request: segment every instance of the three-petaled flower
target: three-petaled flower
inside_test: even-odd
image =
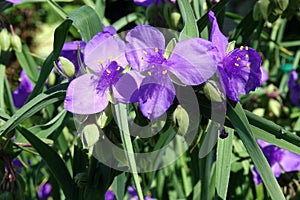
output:
[[[247,46],[242,46],[233,50],[227,54],[228,41],[226,37],[222,34],[220,30],[216,19],[214,14],[211,10],[208,15],[211,22],[212,22],[211,41],[213,45],[217,48],[217,52],[212,52],[213,57],[218,67],[218,71],[224,87],[226,94],[228,98],[234,101],[239,101],[238,94],[247,94],[251,91],[255,90],[255,88],[261,85],[261,59],[258,53],[253,49]]]
[[[171,54],[165,50],[165,36],[157,29],[147,25],[140,25],[129,31],[125,38],[127,42],[126,51],[126,57],[131,68],[140,74],[133,72],[125,74],[116,85],[118,92],[122,94],[122,97],[128,97],[119,101],[128,102],[138,102],[142,113],[146,117],[151,120],[155,119],[165,113],[172,103],[175,97],[175,88],[172,79],[178,81],[185,85],[198,85],[204,82],[212,76],[216,71],[216,66],[209,53],[213,48],[210,42],[199,38],[186,39],[178,42],[175,46]],[[125,84],[127,88],[122,90]]]
[[[109,100],[108,99],[109,92],[111,91],[118,80],[124,66],[126,66],[127,62],[125,58],[125,43],[120,39],[113,36],[111,32],[107,31],[102,31],[92,38],[86,45],[84,52],[84,61],[91,73],[87,73],[76,78],[69,84],[64,104],[64,108],[72,113],[81,114],[93,114],[98,113],[104,110],[108,104]]]

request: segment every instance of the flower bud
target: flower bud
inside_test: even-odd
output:
[[[177,129],[178,127],[177,133],[180,135],[185,135],[187,133],[189,125],[189,117],[187,112],[182,106],[178,105],[173,114],[173,120],[176,125]]]
[[[261,117],[263,117],[265,113],[265,109],[263,108],[257,108],[252,111],[252,112],[257,115]]]
[[[7,29],[5,27],[0,33],[0,44],[1,48],[3,51],[7,51],[9,48],[11,43],[10,40],[10,35]]]
[[[47,82],[50,87],[55,85],[56,77],[54,73],[52,72],[51,71],[47,80]]]
[[[19,36],[15,34],[12,34],[10,38],[11,40],[11,45],[13,49],[17,52],[22,52],[22,44],[21,40]]]
[[[73,78],[75,74],[75,67],[73,63],[71,61],[64,57],[59,57],[58,62],[56,64],[58,69],[60,73],[68,78]]]
[[[274,99],[270,99],[268,105],[269,110],[277,117],[280,117],[281,113],[281,105],[278,101]]]
[[[170,17],[171,19],[172,26],[176,28],[176,26],[177,28],[180,21],[181,15],[181,14],[177,12],[172,12]]]
[[[216,82],[211,80],[208,80],[205,84],[203,88],[205,96],[210,100],[214,102],[223,102],[224,98],[225,100],[225,95],[223,93],[220,89],[220,85]]]

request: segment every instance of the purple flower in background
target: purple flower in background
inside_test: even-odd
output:
[[[298,77],[298,73],[294,70],[292,70],[290,74],[289,81],[288,80],[288,85],[290,93],[290,98],[292,102],[295,106],[299,106],[299,102],[300,88],[300,84],[297,83]]]
[[[212,25],[211,37],[210,39],[213,45],[217,48],[217,52],[213,53],[213,57],[216,62],[218,66],[219,75],[221,78],[227,95],[231,100],[235,101],[239,101],[238,94],[247,94],[251,91],[255,90],[255,88],[261,85],[261,59],[258,53],[253,49],[246,46],[242,46],[228,53],[226,52],[228,44],[227,38],[223,35],[219,29],[214,13],[211,10],[208,15]]]
[[[38,191],[38,195],[39,199],[44,200],[45,200],[52,195],[51,194],[52,187],[50,183],[44,183],[46,184],[41,184],[39,187]]]
[[[130,196],[129,200],[139,200],[137,192],[135,187],[133,186],[129,186],[128,188],[128,192],[131,197]],[[158,200],[155,198],[151,198],[148,194],[145,198],[145,200]]]
[[[111,190],[107,190],[105,194],[105,200],[115,200],[115,195],[113,191]]]
[[[133,0],[135,4],[143,6],[148,6],[152,4],[157,3],[159,6],[162,2],[162,0]],[[176,3],[176,0],[168,0],[171,1],[172,3]]]
[[[68,88],[64,104],[64,108],[72,113],[81,114],[92,114],[100,112],[104,110],[108,104],[108,97],[110,89],[113,88],[116,83],[119,79],[123,69],[127,64],[125,56],[125,43],[120,39],[113,36],[110,32],[102,31],[92,38],[87,44],[84,50],[84,62],[92,73],[85,74],[78,77],[71,81]]]
[[[73,42],[68,42],[64,43],[62,50],[60,54],[60,57],[64,57],[74,64],[75,70],[75,74],[77,74],[79,70],[78,51],[80,51],[80,57],[82,62],[84,62],[82,50],[84,49],[86,44],[85,43],[84,41],[71,41]],[[58,67],[62,73],[63,72],[64,72],[60,62],[60,58],[56,61],[57,68]]]
[[[265,142],[261,140],[257,140],[257,141],[261,148],[268,161],[269,164],[276,178],[280,177],[282,171],[286,172],[299,171],[300,169],[300,155],[298,155],[287,150],[283,149],[280,148],[272,144]],[[255,183],[256,184],[260,184],[262,181],[260,176],[255,166],[252,172],[253,174],[253,179]]]
[[[173,101],[175,96],[175,89],[171,77],[176,77],[182,84],[189,85],[198,85],[204,82],[208,79],[215,73],[216,69],[215,63],[207,52],[213,48],[210,42],[199,38],[188,39],[178,42],[175,46],[170,56],[168,58],[165,51],[165,39],[163,34],[156,28],[146,25],[140,25],[128,32],[125,38],[127,42],[126,51],[126,57],[132,69],[142,74],[142,78],[134,73],[126,73],[117,84],[116,88],[123,97],[132,93],[132,95],[122,100],[118,99],[119,101],[128,102],[138,102],[143,115],[149,119],[152,120],[162,115],[169,108]]]
[[[18,4],[22,3],[22,0],[5,0],[8,2],[14,4]]]
[[[33,85],[30,80],[25,71],[23,70],[22,70],[19,78],[20,82],[19,86],[12,92],[12,95],[15,107],[19,108],[23,106],[26,101],[26,100],[31,93],[33,89]]]

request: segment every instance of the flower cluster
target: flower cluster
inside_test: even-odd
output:
[[[223,86],[229,99],[235,101],[239,101],[238,94],[246,94],[253,90],[261,84],[261,60],[259,54],[253,49],[247,46],[243,46],[228,53],[226,51],[228,44],[227,38],[220,31],[214,13],[210,11],[209,16],[212,23],[212,29],[210,41],[199,38],[193,38],[187,39],[177,42],[172,50],[166,49],[167,44],[164,36],[160,30],[148,25],[139,25],[128,32],[124,41],[119,38],[114,36],[113,32],[103,31],[92,38],[86,45],[84,49],[83,59],[89,73],[84,74],[72,80],[68,88],[64,105],[65,109],[73,113],[80,114],[93,114],[103,111],[107,106],[110,100],[126,103],[138,103],[142,114],[149,119],[152,120],[162,115],[171,105],[175,97],[175,87],[174,83],[184,85],[195,86],[205,82],[218,71]],[[122,71],[129,65],[132,68],[127,72]]]

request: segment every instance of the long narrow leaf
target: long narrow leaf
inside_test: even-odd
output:
[[[47,164],[49,168],[52,172],[57,181],[62,189],[67,199],[71,199],[72,195],[73,180],[72,179],[70,174],[63,161],[56,151],[42,141],[37,137],[30,131],[20,126],[18,129],[20,132],[30,143],[37,151],[41,156]]]
[[[285,198],[277,181],[265,157],[255,139],[251,130],[251,128],[246,116],[240,103],[237,103],[234,108],[229,102],[227,115],[236,131],[238,134],[255,165],[266,187],[266,188],[272,199],[280,200],[284,200]]]
[[[72,24],[72,20],[68,19],[67,19],[57,28],[56,29],[54,35],[54,46],[53,51],[47,58],[44,62],[43,65],[41,72],[35,87],[34,88],[31,94],[28,99],[28,100],[32,99],[36,96],[41,93],[44,87],[46,81],[53,67],[53,63],[57,60],[59,56],[66,38],[68,31]]]
[[[0,127],[0,136],[5,136],[9,137],[12,135],[6,135],[8,134],[17,126],[25,120],[43,108],[56,102],[63,100],[65,96],[67,85],[68,84],[62,84],[55,87],[48,90],[48,91],[37,96],[33,99],[27,103],[21,108],[17,111],[14,114],[4,125]]]
[[[178,2],[179,8],[182,14],[183,20],[185,24],[183,29],[179,36],[180,40],[181,40],[194,37],[199,37],[199,33],[197,28],[196,19],[192,8],[188,0],[179,0]]]

